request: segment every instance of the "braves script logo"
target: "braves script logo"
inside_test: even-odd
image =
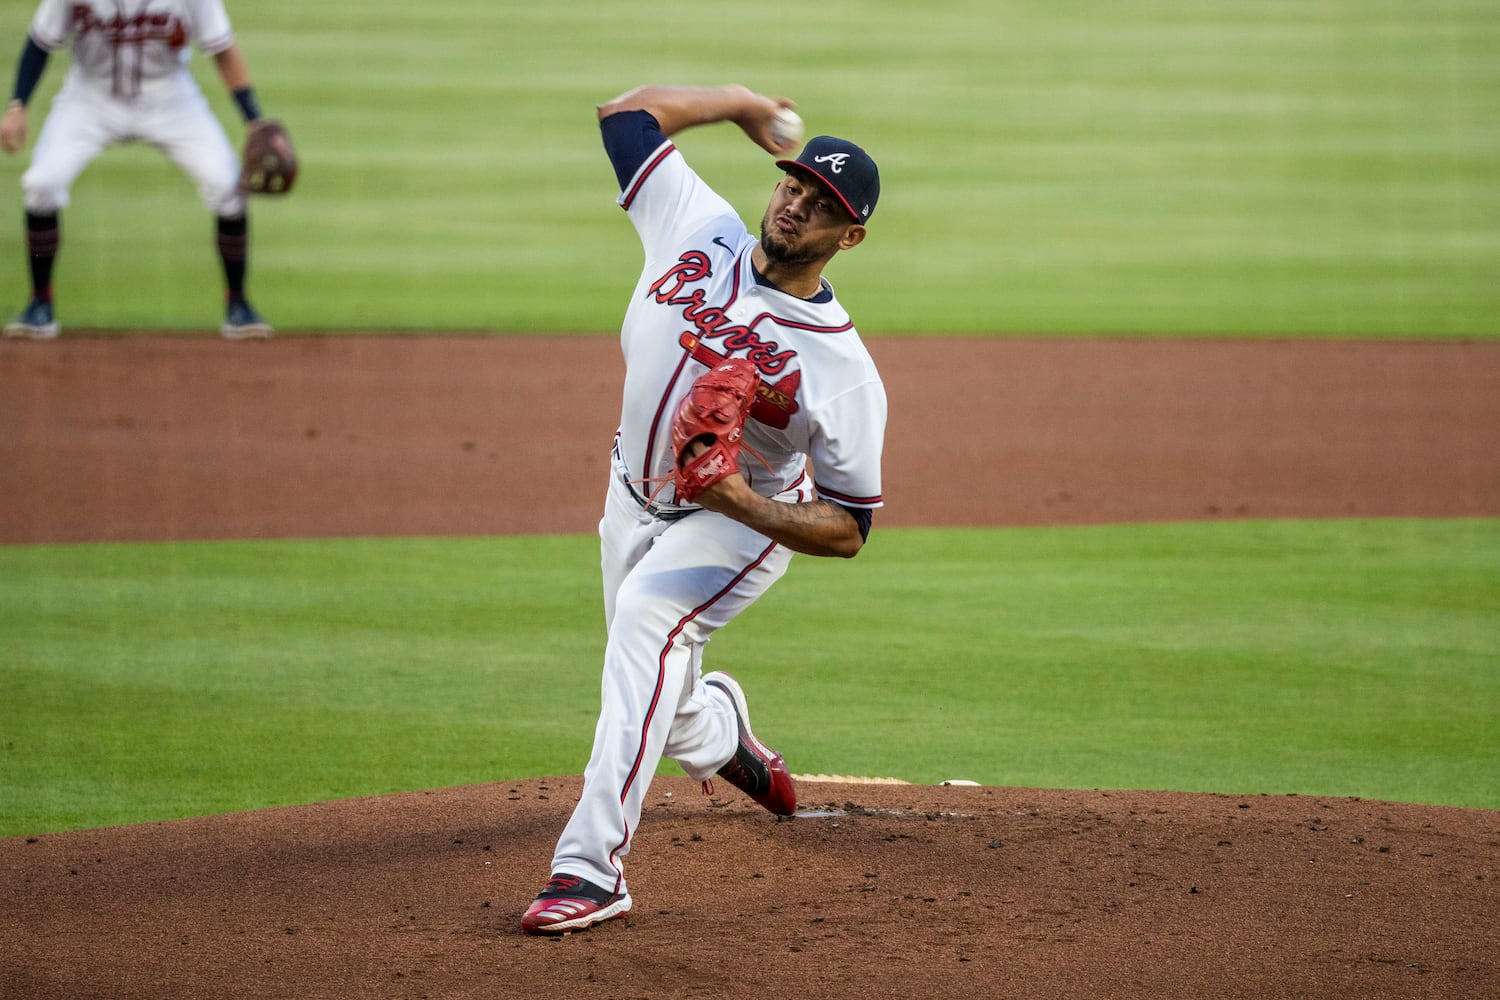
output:
[[[796,354],[791,351],[782,351],[776,342],[764,340],[753,330],[744,325],[731,323],[722,308],[706,304],[703,288],[685,291],[687,285],[713,276],[709,258],[703,251],[691,250],[683,253],[676,264],[650,286],[650,293],[657,303],[672,306],[682,306],[682,317],[695,328],[701,338],[720,340],[722,349],[730,354],[742,352],[767,376],[781,373]]]
[[[795,355],[795,351],[783,351],[776,342],[763,339],[747,326],[730,322],[721,307],[707,305],[701,287],[690,291],[685,286],[712,276],[709,258],[702,251],[692,250],[682,253],[678,262],[650,286],[650,294],[657,303],[682,307],[682,317],[694,328],[681,333],[679,343],[694,359],[712,369],[726,361],[726,356],[743,351],[765,377],[780,374]],[[774,384],[762,380],[749,413],[762,423],[781,429],[787,428],[791,417],[799,408],[794,396],[800,384],[800,371],[794,371]],[[720,340],[720,350],[704,342],[709,338]]]
[[[821,163],[829,163],[831,172],[836,174],[841,173],[844,165],[849,158],[850,154],[846,152],[840,152],[814,157],[814,162]]]
[[[187,30],[182,21],[172,12],[148,13],[144,10],[128,16],[118,13],[107,19],[102,17],[87,3],[74,3],[69,10],[69,22],[74,32],[81,36],[93,31],[101,32],[113,45],[140,44],[150,41],[162,41],[174,48],[180,48],[187,43]]]

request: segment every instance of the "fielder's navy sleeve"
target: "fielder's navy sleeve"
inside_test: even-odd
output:
[[[13,92],[13,99],[21,102],[23,106],[29,102],[38,83],[41,78],[49,57],[48,51],[40,47],[34,39],[28,35],[23,46],[18,65],[16,79]]]
[[[600,127],[604,146],[616,173],[618,182],[622,190],[649,156],[667,140],[654,116],[644,110],[620,111],[601,120]]]

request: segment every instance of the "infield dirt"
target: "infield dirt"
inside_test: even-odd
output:
[[[561,776],[142,825],[0,839],[0,998],[323,997],[1453,997],[1500,996],[1493,920],[1500,911],[1500,813],[1310,797],[804,783],[801,816],[779,821],[731,791],[712,801],[685,779],[656,779],[629,864],[636,907],[631,917],[556,941],[520,936],[517,918],[539,886],[580,779]],[[618,399],[619,355],[612,338],[291,337],[243,345],[202,338],[89,336],[0,345],[0,543],[592,531]],[[1500,516],[1500,343],[883,340],[871,341],[892,400],[882,526],[1060,524],[1271,517]]]

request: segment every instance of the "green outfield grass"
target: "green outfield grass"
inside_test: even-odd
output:
[[[1321,794],[1500,809],[1500,520],[1228,523],[1043,529],[878,531],[856,561],[801,559],[771,593],[712,642],[709,662],[739,675],[753,701],[757,728],[799,771],[889,776],[925,783],[960,777],[993,785]],[[54,831],[398,791],[581,772],[597,709],[602,638],[595,540],[582,537],[0,547],[0,633],[6,640],[0,683],[0,835]]]
[[[329,4],[263,0],[230,6],[266,110],[290,122],[304,158],[299,190],[288,200],[257,203],[252,286],[260,306],[284,329],[612,330],[639,256],[598,143],[592,105],[640,82],[739,82],[797,99],[811,129],[858,137],[882,162],[886,189],[867,243],[829,272],[866,332],[1494,337],[1500,326],[1500,7],[1491,0],[1321,0],[1248,4],[1185,0],[909,4],[866,0],[647,8],[625,1],[538,5],[462,0],[426,5],[390,0]],[[216,328],[220,294],[210,223],[186,180],[149,149],[112,151],[81,177],[66,215],[57,287],[63,327]],[[728,126],[682,137],[695,164],[749,219],[758,218],[776,172]],[[33,2],[21,0],[0,7],[1,72],[8,83]],[[0,157],[0,233],[19,234],[21,157]],[[0,295],[20,305],[26,280],[18,236],[0,265]],[[225,120],[235,119],[206,58],[195,69]],[[36,128],[68,60],[55,57],[36,107]]]

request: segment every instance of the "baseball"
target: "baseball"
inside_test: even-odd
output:
[[[791,108],[781,108],[772,119],[771,131],[772,137],[781,149],[788,150],[800,144],[804,134],[804,126],[801,117]]]

